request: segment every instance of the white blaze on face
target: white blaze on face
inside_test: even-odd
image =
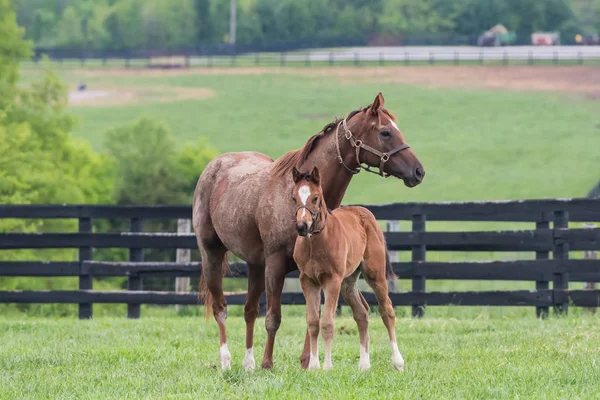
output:
[[[310,194],[310,189],[308,185],[304,185],[299,188],[298,193],[303,205],[306,206],[306,203]],[[303,218],[306,212],[306,211],[303,207],[302,212],[302,216]]]
[[[395,122],[392,120],[390,120],[391,125],[396,129],[399,131],[399,129]]]

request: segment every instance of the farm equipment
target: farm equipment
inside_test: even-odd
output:
[[[590,34],[584,35],[579,34],[575,36],[575,40],[577,44],[586,45],[600,45],[600,39],[598,35],[594,34]]]
[[[516,33],[513,31],[508,31],[502,24],[497,24],[479,36],[478,41],[478,46],[504,46],[509,45],[515,42],[516,38]]]
[[[557,32],[535,32],[531,35],[532,45],[539,45],[541,46],[546,45],[551,46],[556,45],[560,45],[560,32],[556,31]]]

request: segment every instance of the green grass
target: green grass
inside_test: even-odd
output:
[[[357,370],[359,354],[358,337],[354,321],[346,315],[336,319],[336,333],[333,344],[333,371],[301,371],[298,360],[304,338],[305,323],[302,315],[284,317],[277,337],[273,371],[258,369],[251,373],[244,372],[241,365],[244,352],[244,318],[232,316],[228,319],[228,343],[233,359],[232,371],[221,372],[218,362],[218,331],[215,322],[191,317],[167,318],[159,316],[134,320],[119,318],[101,318],[90,321],[71,319],[22,319],[0,318],[0,399],[69,398],[106,399],[189,399],[193,398],[210,399],[292,399],[307,398],[330,399],[387,398],[392,399],[512,399],[519,398],[552,399],[591,399],[600,397],[600,344],[599,317],[584,315],[540,321],[532,317],[493,317],[481,312],[476,318],[449,318],[427,317],[421,320],[398,318],[396,326],[400,351],[406,361],[406,371],[400,375],[391,367],[389,342],[381,320],[372,314],[370,328],[372,370],[362,373]],[[257,321],[255,355],[259,365],[265,340],[264,322],[262,318]],[[320,338],[320,358],[323,362],[322,342]]]
[[[344,203],[376,203],[420,201],[515,199],[584,196],[598,180],[597,151],[600,145],[600,115],[597,102],[582,100],[566,94],[548,93],[521,93],[485,90],[436,89],[387,83],[363,83],[356,77],[344,81],[332,76],[319,77],[286,74],[244,75],[198,75],[151,77],[116,76],[85,78],[90,90],[108,86],[143,87],[164,85],[211,88],[217,93],[212,98],[164,103],[143,102],[134,105],[106,107],[73,107],[72,111],[80,120],[74,135],[87,139],[98,149],[102,149],[104,135],[108,128],[127,123],[142,113],[167,121],[180,144],[204,136],[221,151],[257,150],[276,158],[289,150],[302,146],[308,138],[336,116],[343,115],[362,105],[369,104],[380,89],[386,98],[386,107],[396,114],[407,139],[425,166],[427,175],[423,184],[409,190],[396,180],[361,174],[354,179],[344,199]],[[73,85],[85,76],[74,71],[63,71],[63,77]],[[26,73],[26,80],[34,76]]]

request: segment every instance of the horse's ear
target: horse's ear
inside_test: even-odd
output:
[[[300,181],[301,177],[301,175],[297,168],[294,165],[292,172],[294,183],[298,183]]]
[[[311,175],[311,179],[314,183],[319,184],[320,182],[320,175],[317,167],[316,166],[312,168]]]
[[[383,96],[381,92],[380,91],[374,100],[369,110],[371,114],[376,115],[378,114],[379,109],[384,107],[384,100]]]

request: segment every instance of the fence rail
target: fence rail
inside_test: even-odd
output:
[[[334,50],[267,51],[269,52],[222,52],[208,53],[195,49],[187,49],[163,51],[145,50],[111,52],[70,49],[37,49],[32,61],[37,63],[44,54],[51,60],[67,66],[95,67],[116,66],[128,68],[177,68],[243,66],[275,66],[350,65],[373,64],[377,65],[418,64],[496,64],[504,65],[517,64],[559,64],[563,63],[590,64],[600,64],[600,46],[514,46],[506,47],[440,46],[408,46],[404,47],[350,47]]]
[[[600,292],[593,287],[588,290],[569,290],[569,282],[600,282],[600,259],[569,259],[570,251],[592,251],[600,249],[600,229],[587,225],[583,228],[569,228],[569,222],[600,222],[600,199],[546,199],[542,200],[449,203],[413,203],[366,205],[379,220],[412,221],[412,231],[405,232],[394,230],[385,234],[390,251],[411,251],[412,260],[408,262],[393,262],[393,268],[400,278],[412,280],[412,292],[389,294],[395,306],[411,306],[413,316],[423,316],[426,306],[449,305],[534,306],[540,317],[548,315],[550,306],[558,313],[566,313],[569,306],[596,307],[600,306]],[[61,233],[0,233],[0,249],[79,248],[79,261],[0,261],[0,276],[57,277],[79,277],[79,291],[0,291],[0,303],[79,303],[79,318],[91,318],[93,303],[128,303],[128,318],[140,318],[140,304],[199,304],[197,293],[149,291],[143,290],[142,282],[145,277],[199,277],[202,264],[195,262],[160,262],[144,261],[143,249],[196,249],[196,239],[192,233],[144,232],[143,220],[162,219],[191,219],[190,206],[35,205],[0,205],[0,218],[23,218],[28,219],[63,218],[79,219],[79,232]],[[427,292],[426,285],[427,280],[494,280],[535,282],[535,290],[464,292]],[[535,259],[527,260],[461,262],[428,262],[425,257],[428,251],[468,251],[531,252]],[[427,221],[469,221],[530,222],[532,230],[447,232],[426,231]],[[124,276],[128,278],[128,291],[95,291],[92,287],[92,277]],[[93,233],[93,219],[129,219],[131,231],[116,233]],[[129,261],[111,262],[93,260],[93,248],[129,248]],[[248,275],[248,266],[243,263],[231,263],[230,277],[245,279]],[[305,304],[302,292],[283,293],[282,304]],[[227,293],[228,304],[244,304],[246,293]],[[364,295],[371,306],[377,303],[371,292]],[[292,271],[287,277],[298,277],[298,271]]]

